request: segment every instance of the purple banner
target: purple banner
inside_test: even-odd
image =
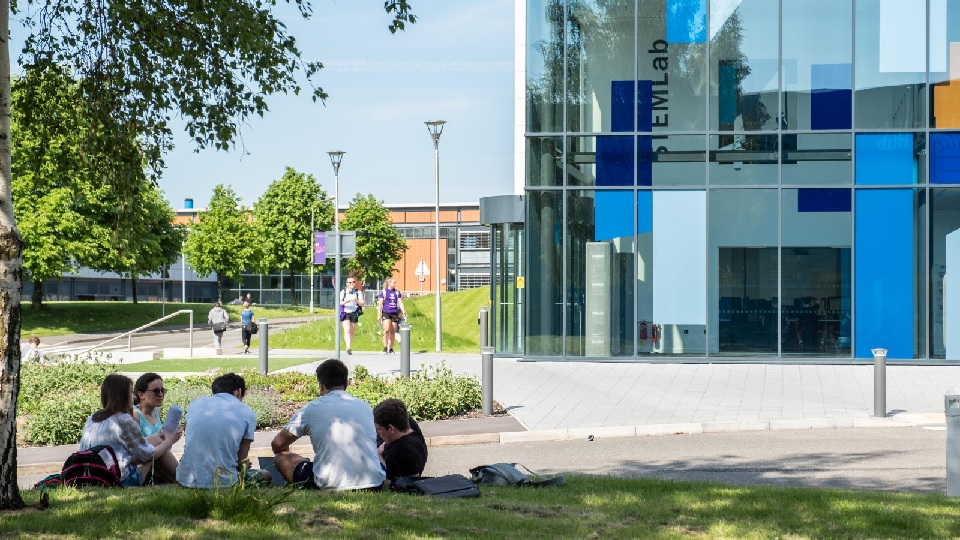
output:
[[[326,242],[325,233],[321,231],[322,232],[314,232],[314,254],[313,261],[315,265],[322,265],[326,264]]]

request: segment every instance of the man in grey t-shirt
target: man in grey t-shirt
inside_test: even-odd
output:
[[[320,396],[295,413],[284,429],[279,432],[272,442],[277,470],[289,482],[308,489],[360,490],[365,489],[379,490],[385,478],[385,472],[379,461],[372,410],[369,404],[345,392],[348,381],[348,368],[340,360],[328,359],[317,368]],[[304,435],[309,435],[314,451],[313,461],[290,451],[290,445]]]

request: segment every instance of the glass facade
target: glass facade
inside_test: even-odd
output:
[[[558,359],[679,360],[690,357],[717,360],[854,361],[872,358],[871,348],[884,347],[893,361],[960,361],[960,324],[960,0],[526,0],[525,240],[518,275],[526,283],[518,299],[502,299],[521,310],[514,330],[525,357]]]

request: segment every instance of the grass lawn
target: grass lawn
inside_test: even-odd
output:
[[[530,489],[483,487],[480,499],[436,499],[389,493],[350,493],[294,492],[284,489],[244,490],[192,490],[170,487],[117,490],[52,490],[49,509],[0,513],[0,535],[34,538],[117,538],[146,535],[152,538],[214,539],[237,538],[696,538],[952,538],[960,536],[960,505],[946,496],[802,488],[756,487],[643,479],[572,477],[563,488]],[[27,503],[38,503],[39,492],[22,492]]]
[[[442,294],[442,351],[453,353],[479,353],[479,327],[477,322],[480,307],[489,304],[489,286]],[[335,328],[332,320],[326,318],[270,337],[270,348],[333,350],[335,344]],[[404,298],[408,321],[411,325],[411,352],[435,351],[435,296]],[[379,351],[383,348],[381,332],[376,319],[376,308],[368,305],[359,320],[352,348],[357,351]]]
[[[233,355],[208,358],[172,359],[162,359],[145,362],[122,365],[120,369],[125,372],[134,372],[138,373],[151,372],[163,373],[196,372],[201,373],[214,369],[218,369],[224,372],[239,372],[243,370],[258,369],[259,365],[257,356],[252,354],[247,356]],[[314,359],[304,358],[276,358],[270,357],[268,367],[271,372],[289,367],[308,363],[324,359],[326,357],[318,357]]]
[[[203,303],[197,304],[166,303],[164,307],[160,302],[142,302],[135,304],[124,302],[45,302],[40,309],[34,309],[28,302],[22,305],[21,336],[49,336],[82,333],[93,333],[106,331],[131,330],[160,318],[164,312],[168,315],[182,309],[192,309],[194,313],[194,325],[205,325],[211,305]],[[257,318],[301,317],[310,315],[308,307],[270,306],[253,306]],[[188,325],[190,316],[183,314],[163,322],[160,326]],[[232,321],[239,321],[242,306],[225,305]],[[332,309],[315,310],[317,315],[331,315]]]

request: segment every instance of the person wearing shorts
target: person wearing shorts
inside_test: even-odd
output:
[[[346,279],[346,288],[340,292],[341,318],[346,345],[346,351],[348,355],[352,354],[352,344],[359,315],[361,309],[364,305],[363,293],[356,285],[356,278],[351,276]]]
[[[396,339],[396,333],[400,320],[405,318],[405,311],[403,301],[402,293],[396,289],[396,280],[393,278],[388,278],[385,282],[385,288],[378,296],[378,319],[380,320],[383,330],[383,353],[394,353],[393,349]]]

